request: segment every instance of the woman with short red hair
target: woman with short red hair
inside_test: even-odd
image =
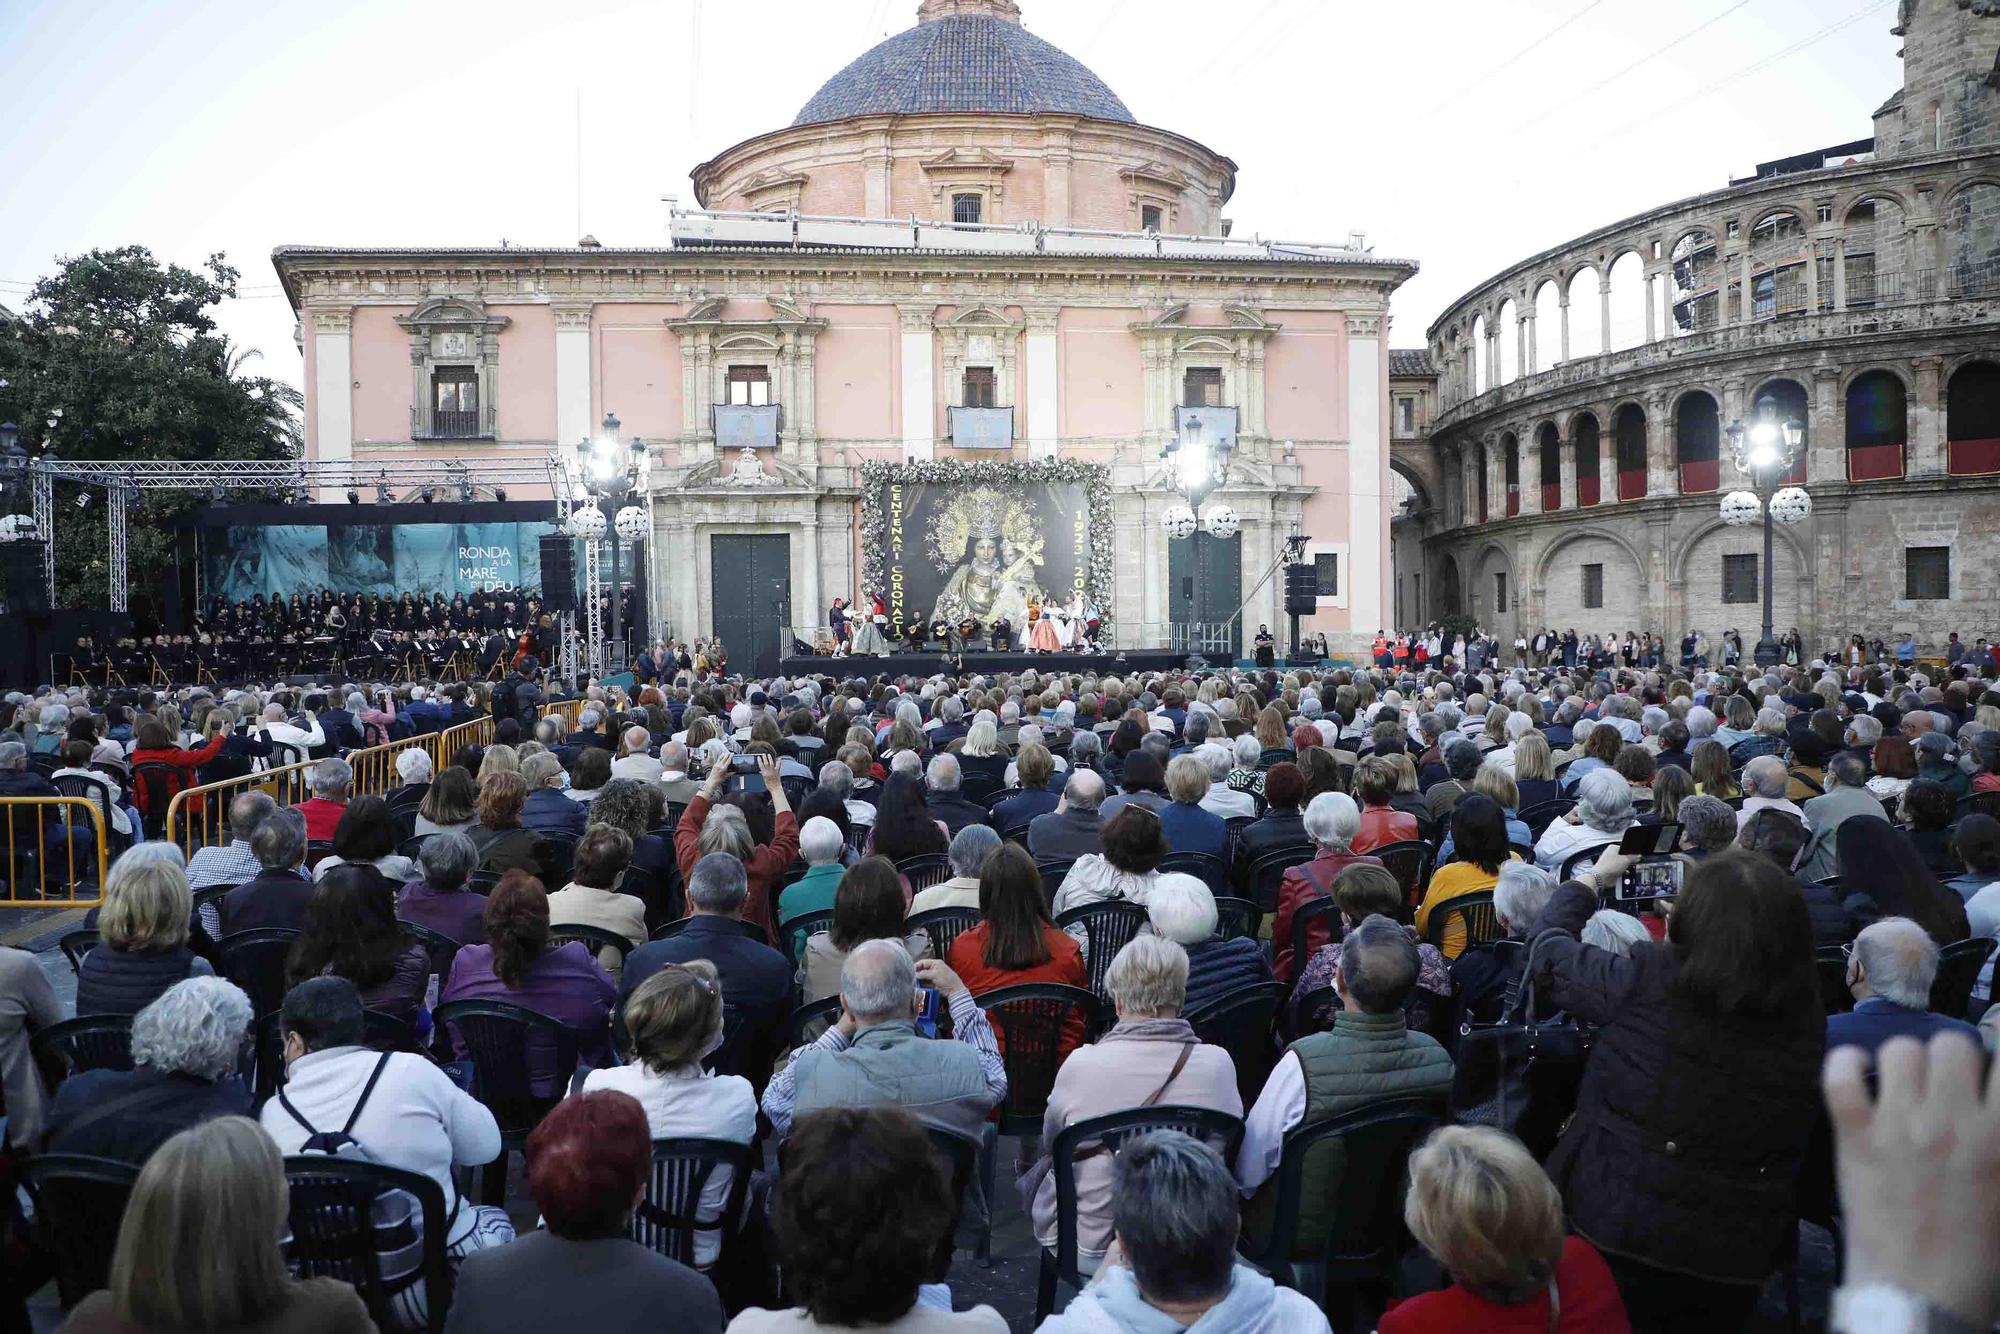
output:
[[[626,1232],[651,1176],[651,1147],[646,1116],[639,1103],[624,1092],[603,1091],[565,1098],[545,1117],[526,1142],[527,1184],[545,1226],[506,1246],[473,1255],[460,1266],[447,1330],[539,1330],[566,1326],[607,1334],[658,1330],[722,1331],[726,1315],[710,1281],[690,1268],[628,1238]]]

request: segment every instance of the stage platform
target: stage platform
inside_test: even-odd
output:
[[[929,676],[937,673],[1016,674],[1030,670],[1040,673],[1092,672],[1117,675],[1178,669],[1185,665],[1189,654],[1167,650],[1136,650],[1111,653],[1072,653],[970,652],[963,655],[961,668],[953,655],[932,652],[840,657],[810,655],[785,657],[780,664],[780,675],[824,675],[846,678],[879,676]]]

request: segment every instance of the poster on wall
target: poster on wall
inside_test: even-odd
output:
[[[229,525],[206,530],[204,541],[205,596],[234,600],[331,589],[346,594],[392,596],[405,592],[452,595],[494,588],[540,588],[539,538],[555,528],[547,521],[503,521],[479,523],[280,525]]]
[[[1079,597],[1096,605],[1108,621],[1111,553],[1099,535],[1110,533],[1108,476],[1102,466],[1065,461],[967,463],[954,460],[928,463],[873,463],[863,466],[864,584],[883,591],[894,637],[913,623],[978,621],[983,628],[1002,618],[1024,631],[1029,603],[1066,604]]]

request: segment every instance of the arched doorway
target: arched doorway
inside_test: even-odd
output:
[[[1560,510],[1562,503],[1561,470],[1561,438],[1554,422],[1544,422],[1537,432],[1538,464],[1541,507],[1546,514]]]
[[[1440,617],[1462,614],[1464,610],[1462,584],[1458,565],[1454,557],[1447,555],[1441,559],[1438,567],[1436,585],[1436,611]]]
[[[1773,419],[1780,424],[1795,420],[1805,428],[1798,457],[1792,469],[1783,480],[1784,485],[1804,485],[1808,479],[1806,462],[1810,446],[1810,413],[1806,389],[1794,380],[1779,378],[1770,381],[1758,388],[1752,398],[1753,409],[1761,415],[1768,398]]]
[[[1572,424],[1572,430],[1577,486],[1578,506],[1585,507],[1598,505],[1602,500],[1600,480],[1600,454],[1601,446],[1599,422],[1593,413],[1583,413]]]
[[[1624,501],[1644,499],[1648,493],[1647,425],[1645,411],[1638,404],[1628,403],[1617,411],[1614,424],[1618,499]]]
[[[1676,457],[1680,476],[1680,490],[1683,495],[1712,493],[1719,488],[1719,423],[1716,400],[1704,391],[1693,391],[1682,397],[1675,410]]]
[[[2000,365],[1981,361],[1962,365],[1951,377],[1947,386],[1948,471],[1955,476],[1982,476],[2000,473]]]
[[[1845,435],[1848,480],[1857,482],[1902,478],[1906,473],[1907,397],[1903,382],[1890,371],[1878,369],[1862,373],[1847,388]]]

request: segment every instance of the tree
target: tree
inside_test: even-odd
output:
[[[280,459],[300,456],[302,397],[290,384],[244,371],[255,352],[237,349],[215,328],[214,308],[237,293],[238,272],[218,252],[199,271],[161,262],[144,246],[129,246],[63,258],[56,273],[38,281],[19,320],[0,323],[0,418],[17,422],[26,451],[78,461]],[[55,532],[58,604],[81,607],[108,606],[107,518],[101,490],[86,511],[73,502],[86,489],[58,483]],[[145,491],[128,516],[129,570],[142,593],[152,572],[172,565],[177,536],[205,495]]]

